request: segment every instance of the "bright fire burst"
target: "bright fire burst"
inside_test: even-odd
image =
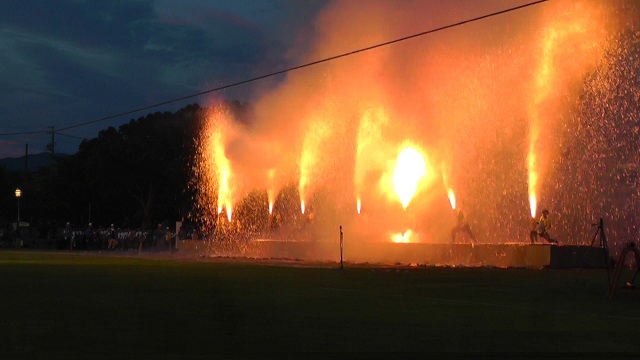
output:
[[[534,218],[536,217],[537,206],[537,202],[536,195],[532,193],[529,197],[530,209],[531,213],[531,217]]]
[[[275,169],[270,169],[268,172],[268,188],[267,192],[268,198],[269,214],[272,214],[273,210],[273,206],[275,201],[275,190],[274,181],[275,173]]]
[[[357,200],[357,213],[360,214],[361,212],[361,200],[359,197]]]
[[[393,182],[395,191],[399,198],[405,210],[417,191],[419,182],[427,173],[427,169],[425,159],[419,151],[412,147],[407,147],[401,151],[398,157],[396,167],[393,174]]]
[[[455,210],[456,208],[456,200],[455,195],[453,191],[453,189],[449,189],[448,192],[448,196],[452,209]]]
[[[448,191],[447,193],[452,209],[455,210],[456,208],[456,200],[455,195],[453,190],[450,186],[448,181],[447,174],[445,167],[445,166],[444,162],[442,165],[442,169],[443,183],[445,187]]]
[[[411,239],[413,232],[412,230],[407,230],[403,233],[398,233],[392,234],[391,238],[394,243],[407,243],[411,242]]]

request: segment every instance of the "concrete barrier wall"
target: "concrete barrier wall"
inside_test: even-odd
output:
[[[485,266],[535,268],[551,267],[556,268],[603,267],[605,256],[604,249],[581,246],[554,246],[539,244],[534,245],[524,244],[445,244],[366,242],[345,242],[343,257],[345,261],[355,263],[377,263],[406,265],[414,264],[458,266]],[[179,243],[180,252],[198,255],[222,255],[258,258],[318,261],[340,261],[339,243],[302,241],[258,240],[250,241],[234,248],[230,248],[201,241],[186,240]]]

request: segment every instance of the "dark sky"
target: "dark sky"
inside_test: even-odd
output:
[[[58,129],[194,93],[294,65],[297,59],[291,52],[292,46],[326,4],[326,0],[222,0],[210,1],[206,0],[52,1],[23,0],[5,2],[0,13],[0,83],[2,87],[0,98],[0,133],[46,131],[50,125]],[[31,135],[0,136],[0,158],[19,156],[24,153],[25,144],[29,143],[31,153],[44,152],[50,135]],[[95,137],[98,131],[109,126],[116,126],[156,109],[66,131],[68,135],[87,138]],[[57,152],[74,153],[81,139],[59,135],[55,138]],[[222,93],[227,98],[250,100],[252,95],[251,87],[243,86]],[[200,101],[196,98],[157,109],[174,111],[187,104]]]

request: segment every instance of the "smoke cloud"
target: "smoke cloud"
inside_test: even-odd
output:
[[[252,217],[261,217],[260,226],[270,226],[266,193],[270,191],[278,194],[275,209],[301,214],[300,201],[313,208],[315,219],[307,234],[316,240],[334,239],[340,224],[354,238],[365,241],[391,241],[391,235],[411,230],[413,241],[447,243],[456,220],[447,195],[450,188],[455,193],[457,207],[463,209],[480,242],[528,242],[529,212],[528,196],[533,190],[541,206],[561,214],[559,234],[567,216],[583,216],[579,214],[562,214],[562,206],[555,201],[558,178],[553,169],[562,158],[563,150],[576,144],[575,131],[566,131],[566,126],[580,126],[570,120],[577,112],[586,77],[602,66],[613,37],[634,22],[624,15],[629,2],[573,1],[553,1],[292,72],[278,86],[258,96],[249,125],[219,124],[225,110],[214,106],[209,117],[211,125],[205,131],[221,131],[233,181],[232,202],[236,207],[256,190],[262,197]],[[299,63],[306,63],[526,3],[509,1],[373,1],[334,1],[320,13],[312,29],[313,36],[303,46],[312,50],[300,55]],[[390,195],[383,179],[396,162],[400,147],[407,142],[414,144],[427,162],[427,174],[406,209]],[[203,142],[200,167],[210,169],[202,179],[201,203],[215,202],[220,188],[220,171],[210,148]],[[361,199],[362,214],[356,212],[357,199]]]

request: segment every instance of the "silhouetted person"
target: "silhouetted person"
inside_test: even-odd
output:
[[[63,230],[62,235],[64,242],[64,244],[69,243],[69,250],[73,250],[74,242],[74,234],[73,230],[72,230],[69,222],[67,222],[64,229]]]
[[[173,245],[174,237],[169,227],[167,227],[166,230],[166,241],[168,245],[169,250],[172,254],[174,246]]]
[[[94,240],[94,230],[92,224],[93,223],[89,223],[87,228],[85,229],[84,236],[84,249],[87,250],[91,247],[93,246]]]
[[[111,228],[107,231],[108,235],[108,244],[107,249],[111,250],[115,250],[117,248],[118,244],[118,240],[114,224],[111,224]]]
[[[165,232],[163,228],[162,229],[162,224],[158,224],[158,228],[154,231],[153,238],[152,248],[157,251],[159,251],[163,249],[163,243],[165,239]]]
[[[147,235],[146,231],[142,230],[140,230],[136,232],[136,237],[138,240],[138,253],[142,253],[142,252],[144,248],[146,239],[147,239]]]
[[[451,234],[451,243],[455,243],[457,234],[461,232],[467,234],[475,244],[477,241],[466,220],[464,214],[462,210],[458,210],[457,215],[457,225],[452,229]]]

